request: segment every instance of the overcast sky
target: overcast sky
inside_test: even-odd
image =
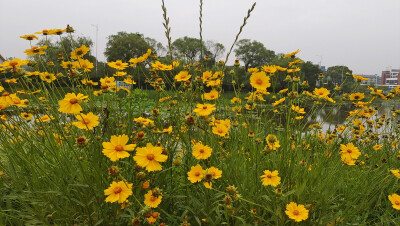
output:
[[[327,66],[346,65],[357,74],[379,74],[388,67],[400,68],[400,0],[259,0],[240,38],[247,38],[262,42],[267,48],[279,53],[286,53],[301,49],[298,56],[304,60]],[[23,51],[29,47],[29,42],[18,37],[27,34],[32,34],[43,29],[64,28],[69,24],[76,29],[76,35],[88,36],[96,41],[96,29],[90,24],[98,24],[98,51],[100,60],[105,60],[103,53],[109,35],[122,31],[143,33],[146,37],[151,37],[165,44],[166,40],[164,33],[161,5],[161,0],[70,0],[66,1],[56,0],[0,0],[0,54],[4,57],[12,57],[25,58]],[[204,0],[203,13],[203,39],[221,42],[229,49],[248,9],[254,1],[244,0]],[[170,19],[172,40],[184,36],[199,37],[199,0],[165,0]],[[230,61],[234,60],[235,56],[231,54]],[[95,45],[91,51],[95,56]]]

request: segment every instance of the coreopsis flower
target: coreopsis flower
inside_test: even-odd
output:
[[[115,69],[119,70],[123,70],[128,67],[128,63],[124,63],[120,60],[118,60],[114,62],[108,62],[107,65]]]
[[[45,115],[35,120],[38,122],[45,122],[51,120],[55,119],[54,118],[53,116]]]
[[[361,76],[355,75],[353,75],[353,78],[357,80],[357,82],[361,82],[362,81],[367,80],[370,78],[365,78]]]
[[[114,162],[120,159],[126,158],[130,156],[128,152],[134,150],[136,146],[136,144],[131,144],[127,145],[129,138],[127,135],[123,134],[124,135],[115,136],[111,136],[110,142],[104,142],[102,143],[103,149],[102,153],[107,156],[110,160]]]
[[[49,31],[50,30],[45,29],[41,30],[43,31],[35,32],[35,34],[39,34],[48,35]]]
[[[375,150],[379,150],[383,147],[382,144],[376,144],[378,145],[374,145],[373,148]]]
[[[292,110],[300,114],[305,114],[306,112],[305,113],[304,108],[299,108],[301,107],[297,106],[292,105],[291,108]]]
[[[209,100],[213,100],[218,98],[219,96],[219,92],[216,90],[215,89],[211,90],[209,93],[205,93],[202,95],[202,99]]]
[[[87,113],[89,114],[83,114],[81,113],[77,115],[75,115],[75,118],[79,121],[73,122],[72,123],[72,124],[80,129],[88,130],[92,130],[95,127],[99,125],[99,120],[98,122],[99,116],[95,115],[91,112]]]
[[[137,126],[146,127],[153,127],[154,125],[154,121],[146,118],[140,117],[136,118],[135,117],[133,121],[135,121]]]
[[[90,48],[89,48],[84,45],[81,46],[81,47],[74,49],[76,50],[71,51],[71,59],[75,59],[76,60],[83,57],[85,54],[89,52]]]
[[[265,90],[272,85],[269,83],[270,79],[263,70],[262,72],[258,72],[254,73],[250,76],[250,83],[252,86],[253,87],[258,90]]]
[[[233,97],[231,100],[231,103],[236,104],[237,103],[241,103],[241,99],[237,97]]]
[[[84,72],[90,72],[93,67],[94,69],[94,67],[93,63],[86,59],[83,59],[79,58],[79,61],[78,59],[76,66],[77,64],[77,68],[83,68],[84,70]]]
[[[157,208],[160,203],[161,203],[162,199],[162,195],[160,194],[156,195],[158,196],[153,195],[153,191],[151,190],[150,190],[145,194],[144,198],[145,196],[144,204],[153,208]]]
[[[277,69],[275,65],[265,66],[267,65],[261,67],[262,72],[263,71],[270,74],[274,74],[277,70]]]
[[[272,102],[272,106],[276,106],[280,104],[286,100],[286,97],[282,98],[278,100],[273,103]]]
[[[115,77],[121,77],[127,75],[127,73],[126,72],[118,71],[114,74],[112,75]]]
[[[157,70],[168,71],[173,69],[173,65],[167,65],[160,63],[162,62],[156,61],[155,63],[151,63],[151,67],[155,70]]]
[[[284,58],[290,57],[294,58],[296,54],[300,52],[299,48],[297,51],[284,55],[283,59]]]
[[[217,125],[213,127],[212,126],[212,131],[213,133],[222,137],[227,137],[229,134],[229,128],[228,128],[224,125]]]
[[[30,41],[34,39],[38,39],[38,37],[34,35],[24,35],[19,37],[22,38],[26,40],[30,40]]]
[[[287,204],[285,213],[289,218],[294,220],[297,222],[299,222],[307,219],[308,218],[309,210],[306,209],[304,205],[300,204],[297,205],[295,202],[289,202],[291,203]]]
[[[279,174],[277,170],[275,170],[272,172],[268,170],[265,170],[264,173],[265,174],[261,176],[262,180],[262,184],[265,186],[269,186],[270,185],[274,187],[278,186],[280,184],[281,178],[277,175]]]
[[[317,96],[315,97],[322,98],[323,98],[329,95],[330,93],[331,92],[327,89],[322,87],[323,88],[314,88],[316,89],[312,92]]]
[[[358,93],[353,93],[349,95],[350,100],[355,100],[359,101],[363,99],[364,99],[365,96],[364,93],[356,92]]]
[[[394,194],[388,196],[388,197],[392,204],[392,207],[397,210],[400,210],[400,196],[398,194],[394,193]]]
[[[279,141],[275,135],[271,134],[269,134],[266,138],[267,144],[270,150],[278,150],[276,149],[280,147]]]
[[[184,81],[186,81],[190,79],[192,75],[189,74],[188,71],[184,70],[185,71],[181,71],[175,76],[175,80],[179,82]]]
[[[18,83],[16,79],[6,79],[5,82],[8,83],[14,83],[14,84]]]
[[[187,171],[188,179],[188,180],[192,183],[200,182],[203,178],[203,170],[201,166],[202,165],[197,164],[196,166],[192,166],[190,171],[188,173]]]
[[[48,31],[48,35],[60,35],[64,33],[65,31],[66,33],[66,29],[51,29]]]
[[[127,84],[133,85],[137,83],[136,82],[130,78],[129,77],[123,80],[123,82]]]
[[[211,87],[209,86],[213,87],[218,86],[221,84],[221,79],[217,79],[215,80],[211,80],[207,81],[207,87]]]
[[[40,73],[40,77],[42,80],[48,82],[46,83],[50,83],[54,81],[55,79],[56,81],[56,78],[54,74],[53,73],[43,72],[44,73]]]
[[[115,77],[104,77],[106,78],[102,78],[101,77],[100,82],[102,86],[105,85],[106,85],[108,89],[108,87],[116,86]]]
[[[57,110],[63,113],[70,113],[75,114],[79,113],[83,110],[79,103],[88,98],[88,96],[84,96],[84,94],[78,93],[77,95],[74,93],[67,93],[64,98],[64,99],[58,101],[60,108]]]
[[[394,170],[390,170],[391,173],[396,177],[400,179],[400,170],[398,169]]]
[[[212,187],[212,181],[215,179],[221,178],[222,176],[222,171],[215,167],[210,167],[203,171],[204,179],[205,179],[204,186],[209,189],[213,188]]]
[[[207,116],[211,114],[215,109],[216,111],[215,104],[197,104],[196,107],[197,108],[192,111],[195,112],[197,116]]]
[[[21,112],[21,117],[25,119],[26,120],[31,120],[33,118],[33,114],[24,112]]]
[[[28,60],[21,60],[17,58],[14,59],[9,61],[4,61],[3,63],[3,67],[9,68],[14,70],[21,67],[21,66],[26,65],[28,64]]]
[[[37,47],[39,46],[35,46],[30,49],[25,50],[24,53],[25,53],[29,56],[32,55],[36,55],[38,54],[41,55],[46,53],[42,50],[48,49],[47,48],[47,46]]]
[[[146,147],[141,147],[136,149],[136,154],[133,158],[138,165],[142,167],[145,167],[147,171],[151,172],[152,171],[158,171],[162,170],[162,166],[159,162],[165,162],[168,158],[168,156],[163,154],[163,148],[158,146],[154,146],[150,143],[147,143]]]
[[[19,97],[18,98],[16,94],[12,94],[10,95],[13,101],[13,104],[12,105],[20,107],[27,107],[29,102],[27,99],[21,100]]]
[[[195,158],[200,160],[201,159],[207,159],[211,156],[212,150],[212,148],[207,145],[203,145],[200,141],[193,146],[193,151],[192,153]]]
[[[125,181],[121,181],[117,182],[113,181],[110,185],[109,188],[105,189],[104,192],[105,195],[108,196],[105,201],[107,202],[111,202],[112,203],[117,201],[118,203],[122,203],[126,201],[128,197],[132,195],[132,188],[133,184]]]
[[[341,151],[339,152],[342,156],[343,158],[348,159],[357,159],[361,154],[361,153],[358,148],[359,147],[355,147],[352,143],[348,143],[347,145],[341,144],[340,147]]]
[[[248,72],[252,73],[256,73],[260,71],[259,70],[258,68],[248,68]]]

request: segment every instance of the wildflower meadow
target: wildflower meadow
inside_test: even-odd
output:
[[[26,59],[7,60],[0,67],[2,77],[0,89],[0,225],[288,225],[400,225],[400,219],[400,126],[400,86],[386,93],[382,89],[360,85],[367,78],[347,72],[343,82],[332,87],[323,82],[324,73],[315,74],[316,88],[311,88],[300,67],[304,62],[296,56],[307,49],[295,50],[280,57],[280,64],[269,64],[245,68],[238,59],[232,65],[228,65],[230,55],[255,6],[249,9],[226,56],[212,63],[205,52],[192,63],[174,57],[171,42],[171,29],[167,9],[162,0],[165,33],[168,44],[166,57],[158,57],[155,50],[150,48],[136,53],[138,57],[107,62],[107,73],[95,78],[91,76],[96,70],[96,63],[88,57],[92,49],[85,45],[78,45],[73,25],[60,29],[46,29],[19,37],[26,40]],[[57,52],[52,45],[38,45],[53,40],[70,44],[72,51]],[[345,112],[345,121],[339,125],[325,123],[336,116],[339,112]],[[343,84],[355,83],[351,91],[343,91]],[[325,113],[325,118],[318,117],[322,109]]]

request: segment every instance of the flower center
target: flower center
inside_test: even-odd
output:
[[[220,129],[219,128],[218,133],[222,133],[221,134],[224,132],[222,131],[224,130]]]
[[[207,106],[203,106],[204,111],[206,108],[207,110]]]
[[[347,152],[348,153],[352,153],[352,150],[348,149]]]
[[[270,174],[266,176],[269,178],[272,178],[272,175]]]
[[[72,104],[77,104],[78,103],[78,99],[77,98],[73,98],[68,101]]]
[[[121,66],[121,63],[117,62],[119,63],[116,63],[117,66]]]
[[[200,153],[204,153],[204,149],[200,149],[199,151]]]
[[[122,188],[120,187],[115,187],[113,190],[114,193],[117,194],[121,193],[122,192]]]
[[[150,201],[154,202],[156,199],[154,196],[151,196],[150,199]]]
[[[152,159],[153,161],[155,157],[154,154],[147,154],[147,159],[151,161]]]
[[[195,176],[197,177],[200,176],[200,172],[195,172]]]
[[[398,201],[395,201],[395,203],[396,205],[400,205],[400,201],[396,200]]]
[[[50,79],[50,76],[46,75],[45,78],[46,79]]]
[[[1,95],[5,97],[11,95],[9,93],[5,92]]]
[[[75,53],[78,55],[82,55],[83,53],[83,51],[79,50]]]
[[[115,145],[115,150],[118,152],[125,150],[123,149],[125,148],[121,145],[117,145],[116,147]]]
[[[263,83],[262,79],[257,79],[256,82],[259,86],[260,85]]]
[[[90,123],[91,122],[90,119],[86,118],[82,120],[85,125],[86,123],[86,125]]]
[[[293,213],[295,215],[299,215],[301,213],[297,210],[294,210]]]

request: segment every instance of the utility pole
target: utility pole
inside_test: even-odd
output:
[[[96,28],[96,66],[95,64],[96,70],[95,68],[96,77],[98,76],[97,72],[98,68],[98,24],[95,25],[93,24],[90,25]]]

